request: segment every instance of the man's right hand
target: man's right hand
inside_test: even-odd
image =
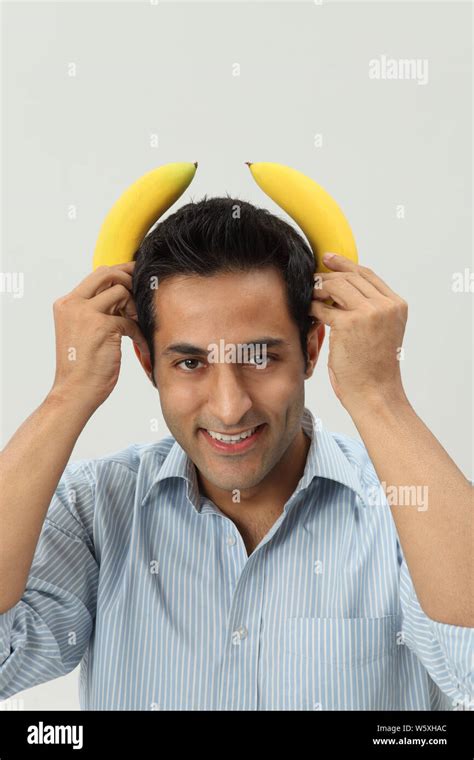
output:
[[[136,310],[132,295],[132,274],[135,261],[113,266],[100,266],[67,295],[56,300],[53,305],[56,339],[56,374],[50,394],[65,397],[73,393],[74,399],[93,411],[97,409],[108,397],[116,385],[119,375],[121,360],[121,336],[129,336],[139,347],[142,353],[149,356],[148,346],[137,322]]]

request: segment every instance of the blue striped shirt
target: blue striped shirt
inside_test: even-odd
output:
[[[305,408],[301,424],[311,441],[303,475],[282,513],[249,557],[236,524],[199,491],[195,466],[171,435],[156,443],[139,443],[99,459],[83,459],[67,464],[49,507],[21,601],[0,617],[0,699],[67,673],[80,664],[79,696],[82,710],[432,710],[473,709],[473,655],[474,629],[442,623],[429,618],[420,607],[385,494],[362,441],[325,430],[322,421]]]

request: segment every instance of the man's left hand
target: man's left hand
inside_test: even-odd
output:
[[[334,271],[316,273],[317,281],[309,314],[330,327],[328,370],[332,386],[338,398],[347,410],[373,400],[391,401],[405,398],[400,371],[401,348],[408,314],[408,304],[369,268],[356,264],[344,257],[336,255],[329,259],[324,258],[324,265]],[[322,302],[330,298],[336,303],[330,306]]]

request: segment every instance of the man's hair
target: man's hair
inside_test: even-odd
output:
[[[221,273],[237,273],[272,267],[280,271],[286,285],[289,313],[298,327],[305,364],[307,368],[307,334],[313,320],[309,314],[312,296],[315,259],[309,245],[294,227],[265,209],[257,207],[248,202],[230,196],[209,198],[205,195],[201,201],[189,203],[157,224],[147,235],[134,255],[133,292],[139,326],[148,344],[152,368],[154,364],[153,334],[157,330],[154,298],[157,286],[166,279],[178,275],[194,275],[206,277]]]

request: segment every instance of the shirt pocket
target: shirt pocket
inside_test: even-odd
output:
[[[397,635],[400,630],[401,615],[390,615],[378,618],[315,618],[297,617],[285,619],[283,629],[283,678],[286,709],[295,710],[389,710],[398,709],[400,682]]]
[[[345,667],[357,666],[390,655],[397,654],[397,636],[401,622],[400,615],[388,615],[377,618],[321,618],[295,617],[286,619],[284,635],[286,651],[304,659]]]

